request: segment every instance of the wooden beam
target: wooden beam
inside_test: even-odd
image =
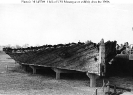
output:
[[[90,87],[96,87],[96,80],[99,76],[95,74],[91,73],[86,73],[86,74],[90,79]]]
[[[36,74],[36,69],[38,69],[34,66],[29,65],[29,67],[31,67],[33,71],[33,74]]]
[[[61,73],[60,72],[56,72],[56,78],[57,80],[60,79],[60,75]]]
[[[56,75],[56,79],[60,79],[60,76],[61,70],[56,68],[51,68],[54,72],[55,70]]]
[[[116,90],[117,89],[128,91],[131,92],[131,89],[122,87],[115,86],[115,85],[108,84],[106,85],[107,87],[110,86],[108,87],[114,89],[114,86]]]
[[[77,71],[64,69],[55,68],[51,68],[52,70],[56,72],[57,71],[61,73],[77,73]]]
[[[99,56],[100,70],[100,74],[101,76],[105,76],[106,70],[105,57],[105,46],[104,39],[101,39],[99,49]]]

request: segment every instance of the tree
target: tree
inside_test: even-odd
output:
[[[15,46],[17,49],[20,48],[22,47],[18,45]]]
[[[29,44],[25,44],[21,47],[25,48],[29,47]]]

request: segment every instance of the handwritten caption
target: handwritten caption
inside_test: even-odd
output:
[[[108,0],[74,0],[76,1],[72,0],[21,0],[21,3],[69,3],[73,4],[80,3],[110,3],[110,1]]]

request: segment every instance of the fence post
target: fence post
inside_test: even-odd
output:
[[[106,94],[104,95],[110,95],[110,84],[108,80],[108,83],[105,85],[107,85]]]
[[[96,90],[96,94],[94,95],[97,95],[97,88]]]
[[[91,95],[97,95],[97,88],[96,88],[93,94]]]

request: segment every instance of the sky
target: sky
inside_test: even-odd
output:
[[[85,42],[88,40],[98,43],[102,38],[106,41],[105,42],[109,40],[112,41],[116,40],[119,44],[121,43],[128,42],[133,45],[133,3],[113,3],[103,4],[105,3],[97,4],[63,4],[59,3],[53,4],[43,4],[21,3],[9,2],[11,3],[5,2],[0,2],[0,45],[19,45],[21,46],[25,44],[29,44],[31,46],[50,44],[55,44],[77,42]]]

